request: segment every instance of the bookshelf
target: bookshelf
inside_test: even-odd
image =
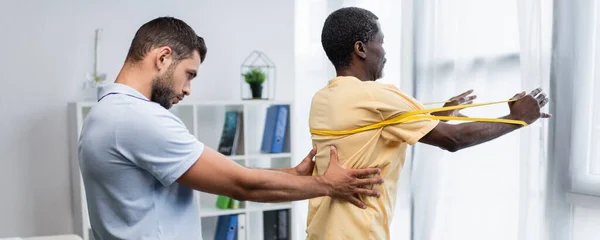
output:
[[[291,149],[291,142],[290,131],[293,123],[290,112],[293,106],[291,101],[246,100],[248,101],[200,101],[196,102],[186,101],[173,106],[170,111],[180,118],[192,134],[207,146],[218,150],[226,118],[226,111],[236,111],[242,113],[240,119],[243,124],[238,139],[237,151],[227,157],[240,165],[255,168],[282,168],[293,167],[293,153]],[[215,238],[219,216],[234,215],[239,216],[240,224],[244,226],[244,234],[236,239],[271,239],[263,235],[266,229],[264,223],[267,215],[275,210],[287,210],[287,229],[288,239],[291,239],[292,227],[292,203],[288,202],[280,203],[262,203],[246,201],[239,204],[239,208],[233,209],[219,209],[216,204],[218,196],[196,191],[195,196],[202,224],[202,237],[206,240]],[[84,188],[79,169],[77,151],[78,138],[85,118],[90,109],[94,106],[95,102],[74,102],[69,105],[70,149],[73,196],[75,232],[85,240],[92,239]],[[261,147],[268,107],[276,105],[288,106],[287,125],[284,137],[283,151],[276,153],[261,153]]]

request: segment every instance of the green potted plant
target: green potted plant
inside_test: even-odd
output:
[[[254,67],[245,73],[241,74],[244,76],[245,80],[250,86],[252,94],[253,99],[259,99],[263,96],[262,95],[263,84],[266,78],[266,74],[259,68]]]

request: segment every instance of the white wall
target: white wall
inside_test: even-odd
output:
[[[574,215],[574,219],[572,231],[572,240],[585,240],[600,239],[600,209],[596,209],[579,207],[575,207],[573,213]]]
[[[241,63],[252,50],[263,50],[277,65],[277,98],[284,100],[294,100],[292,88],[294,79],[294,1],[260,0],[223,0],[219,1],[191,0],[172,2],[152,0],[118,1],[112,0],[98,1],[64,1],[3,0],[0,4],[0,44],[3,53],[0,59],[0,157],[0,237],[69,233],[73,232],[68,157],[67,120],[67,102],[79,100],[81,85],[86,73],[91,72],[93,64],[93,37],[95,28],[104,28],[102,52],[100,58],[100,70],[106,73],[110,81],[116,76],[126,55],[129,44],[138,27],[156,17],[167,15],[177,17],[187,22],[206,40],[208,48],[207,58],[192,86],[192,95],[187,99],[238,99]]]

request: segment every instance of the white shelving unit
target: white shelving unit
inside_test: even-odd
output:
[[[243,151],[238,155],[229,156],[229,158],[239,164],[253,168],[285,168],[292,167],[292,158],[290,130],[294,121],[288,113],[288,126],[285,136],[284,153],[268,154],[260,152],[267,107],[274,105],[288,105],[290,113],[293,107],[291,101],[281,101],[249,100],[247,101],[216,101],[182,102],[176,105],[170,110],[181,119],[193,135],[210,148],[217,149],[221,136],[225,119],[225,112],[229,110],[235,110],[243,112]],[[292,209],[292,203],[275,203],[241,202],[239,209],[230,209],[224,210],[216,207],[217,195],[196,191],[196,201],[199,205],[199,213],[202,223],[203,240],[214,239],[218,217],[222,215],[237,214],[245,214],[245,221],[246,231],[245,239],[263,239],[263,211],[290,209],[288,226],[290,235],[293,224]],[[72,176],[74,218],[76,234],[80,235],[85,240],[92,239],[84,188],[79,169],[77,151],[78,138],[82,128],[83,121],[90,109],[94,106],[95,102],[75,102],[69,104],[69,116]]]

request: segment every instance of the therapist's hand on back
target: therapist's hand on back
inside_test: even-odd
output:
[[[365,204],[359,200],[358,195],[372,196],[379,197],[381,194],[377,191],[367,187],[370,186],[383,183],[383,179],[379,177],[380,169],[376,168],[362,169],[345,169],[338,161],[338,155],[337,150],[334,146],[330,146],[330,162],[323,176],[326,181],[330,184],[331,188],[328,196],[335,198],[340,198],[348,201],[361,208],[366,208]]]
[[[325,183],[329,186],[329,191],[328,196],[335,198],[339,198],[344,199],[361,208],[365,207],[363,202],[355,196],[360,195],[373,196],[380,197],[380,192],[365,187],[382,183],[383,179],[379,177],[380,169],[375,168],[367,169],[346,169],[338,163],[338,156],[337,149],[333,145],[330,149],[330,163],[323,176],[320,176]],[[297,174],[297,175],[308,176],[312,175],[315,163],[313,159],[317,152],[316,146],[314,146],[310,153],[306,156],[300,164],[294,168]]]

